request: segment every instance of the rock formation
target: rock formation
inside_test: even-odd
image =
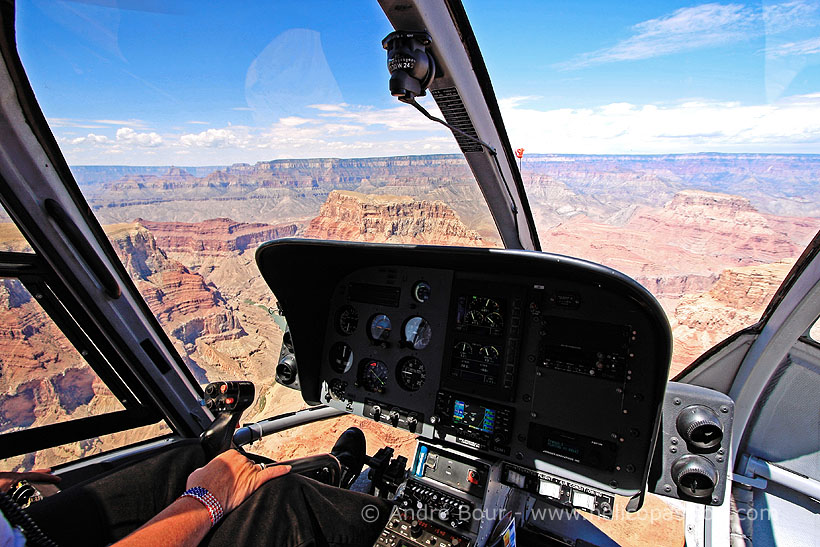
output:
[[[769,264],[748,266],[723,270],[713,287],[703,293],[686,295],[681,298],[670,318],[675,345],[673,358],[672,375],[676,374],[707,350],[735,332],[758,322],[771,299],[795,263],[790,259]]]
[[[345,191],[333,191],[321,209],[319,215],[311,221],[304,236],[318,239],[443,245],[486,246],[479,234],[467,228],[452,209],[443,202],[418,201],[410,197],[385,195],[377,196]]]

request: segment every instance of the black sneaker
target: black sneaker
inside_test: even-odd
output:
[[[339,438],[335,444],[331,452],[339,461],[342,467],[341,488],[349,489],[361,472],[367,458],[366,451],[366,441],[364,433],[358,427],[349,427]]]

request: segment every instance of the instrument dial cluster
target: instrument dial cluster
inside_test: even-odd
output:
[[[422,398],[432,407],[439,381],[439,366],[445,353],[447,317],[453,272],[421,269],[403,269],[401,280],[389,269],[372,269],[366,268],[349,276],[348,280],[338,286],[332,302],[333,316],[328,333],[324,367],[330,372],[325,377],[328,397],[342,401],[359,400],[394,401],[411,406]]]

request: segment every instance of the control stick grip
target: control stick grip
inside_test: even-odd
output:
[[[228,382],[215,382],[208,384],[205,389],[204,405],[217,416],[207,429],[201,434],[200,439],[202,448],[208,461],[230,448],[232,438],[244,410],[250,406],[254,399],[255,389],[252,382],[244,381],[230,381]]]

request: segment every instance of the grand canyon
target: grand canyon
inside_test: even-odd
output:
[[[382,158],[285,160],[211,167],[156,167],[76,166],[72,172],[125,268],[199,382],[244,378],[256,383],[258,396],[243,420],[252,421],[305,407],[299,393],[274,383],[274,375],[286,320],[277,314],[276,299],[261,278],[254,262],[254,249],[263,242],[284,237],[491,247],[502,246],[483,198],[463,157],[441,155]],[[820,229],[820,203],[817,194],[820,155],[699,154],[674,156],[527,156],[522,163],[523,179],[544,251],[579,257],[610,266],[636,279],[659,299],[675,334],[671,377],[678,373],[705,351],[737,330],[754,324],[804,248]],[[0,313],[3,317],[0,388],[0,432],[113,410],[118,403],[48,322],[45,314],[15,280],[0,285]],[[350,417],[287,431],[258,442],[251,450],[282,459],[328,450],[339,433],[352,423],[365,429],[371,452],[387,444],[409,457],[414,447],[412,436]],[[44,467],[159,433],[163,427],[155,426],[1,462],[3,468]],[[0,231],[6,250],[25,250],[25,241],[7,224]]]

